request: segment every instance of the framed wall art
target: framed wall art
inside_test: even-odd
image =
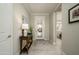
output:
[[[74,6],[68,10],[68,22],[71,23],[79,22],[79,4],[78,4]]]

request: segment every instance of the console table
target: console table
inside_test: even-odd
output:
[[[27,52],[28,55],[28,51],[31,46],[32,42],[33,42],[32,37],[33,36],[20,36],[20,54],[23,52]],[[23,48],[22,50],[23,39],[24,40],[26,41],[26,44]]]

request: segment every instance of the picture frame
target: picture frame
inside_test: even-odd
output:
[[[71,23],[79,22],[79,4],[76,4],[76,5],[69,9],[68,12],[68,21],[69,25]]]

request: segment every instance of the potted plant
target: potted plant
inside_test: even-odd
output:
[[[28,31],[28,35],[32,35],[32,27],[30,26]]]

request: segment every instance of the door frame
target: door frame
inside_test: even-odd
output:
[[[60,2],[55,9],[55,11],[53,13],[53,44],[55,45],[57,41],[57,35],[56,26],[56,21],[57,23],[56,19],[57,21],[56,15],[57,17],[57,13],[56,13],[61,4]]]

